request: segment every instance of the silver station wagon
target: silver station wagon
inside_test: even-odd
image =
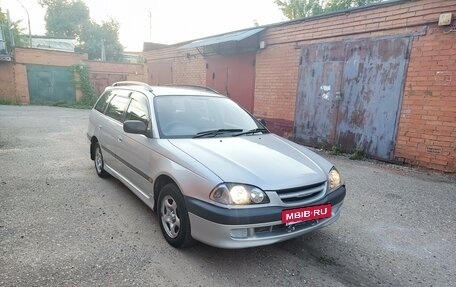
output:
[[[304,147],[269,132],[263,124],[230,99],[208,88],[187,86],[152,86],[137,82],[118,82],[107,88],[98,100],[91,112],[87,134],[90,141],[90,155],[95,164],[95,170],[100,177],[112,176],[120,180],[146,204],[156,212],[164,238],[174,247],[185,247],[194,239],[219,248],[242,248],[265,245],[294,238],[331,224],[339,217],[346,190],[338,171],[331,163]]]

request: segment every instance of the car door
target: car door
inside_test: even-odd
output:
[[[105,164],[119,174],[122,165],[121,163],[123,159],[119,156],[119,147],[122,143],[123,139],[123,124],[126,108],[130,100],[129,96],[132,91],[124,90],[116,90],[106,109],[105,115],[105,120],[101,123],[100,140],[102,150]]]
[[[131,100],[125,114],[125,120],[137,120],[142,121],[146,124],[148,136],[140,134],[132,134],[123,132],[123,141],[119,147],[119,156],[126,160],[122,161],[121,174],[139,190],[132,190],[138,192],[147,199],[149,199],[153,190],[151,172],[154,154],[156,154],[150,149],[151,141],[152,129],[150,113],[150,106],[147,97],[143,94],[139,92],[133,92],[131,96]]]

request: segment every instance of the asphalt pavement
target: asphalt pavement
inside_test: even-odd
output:
[[[347,194],[341,218],[331,226],[293,240],[265,247],[236,250],[222,250],[198,243],[188,249],[178,250],[168,245],[162,236],[156,215],[116,179],[99,179],[89,157],[89,144],[86,133],[89,111],[54,107],[26,106],[0,106],[0,286],[456,286],[456,175],[452,175],[391,165],[368,160],[353,161],[344,156],[323,155],[331,160],[342,173],[347,185]]]

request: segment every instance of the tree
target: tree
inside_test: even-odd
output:
[[[75,38],[78,43],[76,51],[88,53],[89,60],[101,60],[102,47],[104,45],[105,49],[106,61],[120,61],[123,48],[119,40],[119,23],[112,19],[104,22],[100,25],[90,19],[89,9],[82,0],[39,0],[40,4],[46,8],[46,16],[45,16],[47,35],[55,37]]]
[[[101,60],[102,47],[104,44],[106,59],[108,61],[121,61],[122,57],[123,47],[120,43],[118,38],[119,26],[118,22],[112,19],[105,21],[100,25],[94,22],[87,23],[83,28],[78,39],[80,44],[79,47],[81,51],[88,53],[89,59]]]
[[[27,41],[23,32],[23,28],[20,28],[20,20],[14,21],[10,23],[6,14],[2,10],[0,6],[0,29],[3,33],[0,38],[5,41],[6,47],[1,47],[0,48],[2,51],[6,48],[10,51],[13,46],[19,47],[23,47],[27,45]],[[12,35],[14,42],[14,44],[11,38]]]
[[[283,1],[279,0],[275,0],[275,2],[279,7],[285,16],[290,19],[296,19],[316,15],[322,13],[322,8],[318,0],[285,0]]]
[[[359,7],[378,2],[383,1],[381,0],[331,0],[326,4],[324,8],[325,12],[330,12],[343,10],[355,7]]]
[[[83,1],[79,0],[74,0],[70,1],[66,0],[40,0],[39,2],[46,10],[45,18],[47,35],[52,37],[73,38],[78,35],[79,35],[83,26],[90,21],[89,9]]]
[[[338,11],[350,8],[362,6],[383,1],[381,0],[315,0],[275,0],[275,2],[281,10],[286,17],[290,19],[296,19],[313,16],[329,12]]]

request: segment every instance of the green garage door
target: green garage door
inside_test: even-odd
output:
[[[69,67],[63,67],[39,65],[27,65],[27,73],[29,90],[30,100],[30,104],[37,104],[52,105],[58,103],[75,103],[75,86],[73,78],[73,73]]]

